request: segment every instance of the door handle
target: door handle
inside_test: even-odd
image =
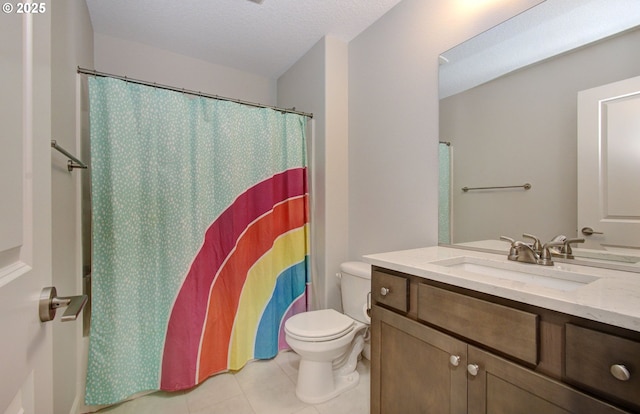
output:
[[[88,298],[87,295],[82,295],[66,297],[58,297],[57,292],[55,287],[45,287],[41,292],[39,303],[39,315],[42,322],[50,321],[54,319],[58,308],[63,307],[67,308],[61,318],[63,322],[76,320],[86,303]]]
[[[590,227],[583,227],[581,230],[582,234],[589,236],[595,234],[603,234],[603,232],[599,232],[595,231]]]

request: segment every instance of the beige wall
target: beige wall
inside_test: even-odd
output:
[[[536,4],[540,0],[498,1],[484,10],[462,10],[453,2],[428,2],[416,0],[404,0],[345,47],[330,37],[322,40],[278,80],[278,105],[314,113],[315,133],[313,147],[314,242],[315,264],[313,268],[314,285],[319,295],[320,305],[340,309],[340,299],[337,281],[334,276],[343,260],[360,260],[362,254],[437,244],[437,164],[438,120],[437,55],[446,49]]]
[[[77,124],[76,66],[93,67],[93,31],[85,2],[73,0],[54,0],[51,9],[52,26],[51,45],[52,60],[51,77],[52,138],[57,140],[60,145],[74,154],[80,155]],[[56,152],[52,154],[51,190],[52,194],[52,278],[59,295],[66,296],[81,294],[81,257],[79,246],[80,225],[79,198],[80,176],[86,172],[81,170],[67,171],[67,159]],[[53,324],[54,413],[71,413],[75,411],[84,393],[79,388],[84,379],[79,357],[82,353],[82,320],[62,323],[59,318]]]
[[[276,81],[265,77],[207,62],[142,44],[96,33],[94,37],[95,61],[95,70],[146,81],[227,97],[269,105],[275,105],[276,99]]]
[[[480,2],[484,8],[472,7],[473,2],[404,0],[349,44],[349,258],[358,259],[363,254],[432,245],[437,244],[438,166],[438,54],[541,1],[533,0]]]
[[[312,196],[312,274],[313,308],[328,307],[340,310],[341,304],[337,278],[333,277],[339,270],[340,263],[347,260],[348,220],[348,170],[347,166],[348,142],[348,55],[347,44],[333,37],[326,37],[320,41],[278,80],[278,107],[296,107],[301,110],[314,113],[313,124],[314,132],[309,141]]]
[[[577,92],[640,74],[640,55],[635,52],[640,41],[640,29],[626,34],[518,71],[488,83],[443,100],[441,106],[441,130],[447,140],[452,142],[454,155],[453,192],[454,242],[496,239],[502,234],[520,240],[522,233],[532,233],[546,241],[559,234],[577,237]],[[515,185],[527,182],[532,184],[532,190],[463,193],[460,188],[466,186]]]

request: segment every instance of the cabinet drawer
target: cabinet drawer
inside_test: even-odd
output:
[[[566,358],[565,367],[567,380],[576,384],[584,386],[592,392],[613,397],[636,407],[640,407],[640,343],[624,338],[570,324],[566,324],[565,347]],[[613,365],[623,365],[630,374],[630,378],[626,380],[616,379],[611,371]]]
[[[418,319],[434,325],[527,363],[534,365],[538,364],[538,315],[461,294],[424,284],[418,284]]]
[[[375,302],[379,303],[402,312],[408,312],[409,308],[409,278],[380,271],[373,268],[372,275],[372,297]]]

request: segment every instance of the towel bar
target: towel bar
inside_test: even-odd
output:
[[[87,165],[71,154],[63,148],[57,144],[56,140],[51,140],[51,147],[55,149],[65,155],[69,160],[67,164],[68,171],[72,172],[74,168],[88,169]]]
[[[462,190],[463,192],[467,192],[471,190],[477,190],[498,189],[519,188],[525,188],[523,189],[528,190],[533,187],[530,183],[526,183],[522,185],[508,186],[503,186],[481,187],[476,187],[472,188],[468,187],[463,187]]]

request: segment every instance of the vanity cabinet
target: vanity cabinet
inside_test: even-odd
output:
[[[565,369],[565,363],[575,351],[564,349],[584,337],[575,334],[572,327],[588,322],[577,318],[432,281],[422,278],[373,266],[372,272],[372,307],[371,412],[375,414],[410,413],[507,413],[512,414],[545,413],[615,413],[638,412],[634,399],[640,392],[636,383],[630,385],[630,401],[624,393],[618,397],[606,398],[612,391],[590,393],[593,387],[599,390],[597,374],[592,374],[593,384],[579,372],[575,374],[586,386],[565,378],[574,368]],[[624,338],[631,352],[635,352],[635,342]],[[406,298],[406,303],[396,306],[399,297]],[[396,282],[395,288],[389,288],[389,279]],[[589,345],[584,343],[577,348],[588,349]],[[628,363],[635,369],[635,360]]]
[[[372,362],[372,383],[377,392],[372,392],[371,413],[465,413],[467,405],[466,396],[466,343],[381,307],[373,306],[372,346],[377,356]],[[450,360],[451,356],[460,356],[456,366],[452,366]]]
[[[640,342],[634,341],[611,334],[585,328],[569,323],[566,327],[565,346],[566,353],[565,376],[567,381],[594,392],[613,399],[631,403],[640,408]]]
[[[506,359],[497,356],[478,347],[468,345],[468,357],[469,364],[477,368],[477,375],[468,373],[468,413],[473,414],[495,413],[522,414],[540,413],[551,414],[564,414],[573,413],[577,414],[622,413],[627,412],[604,402],[596,399],[566,385]]]

